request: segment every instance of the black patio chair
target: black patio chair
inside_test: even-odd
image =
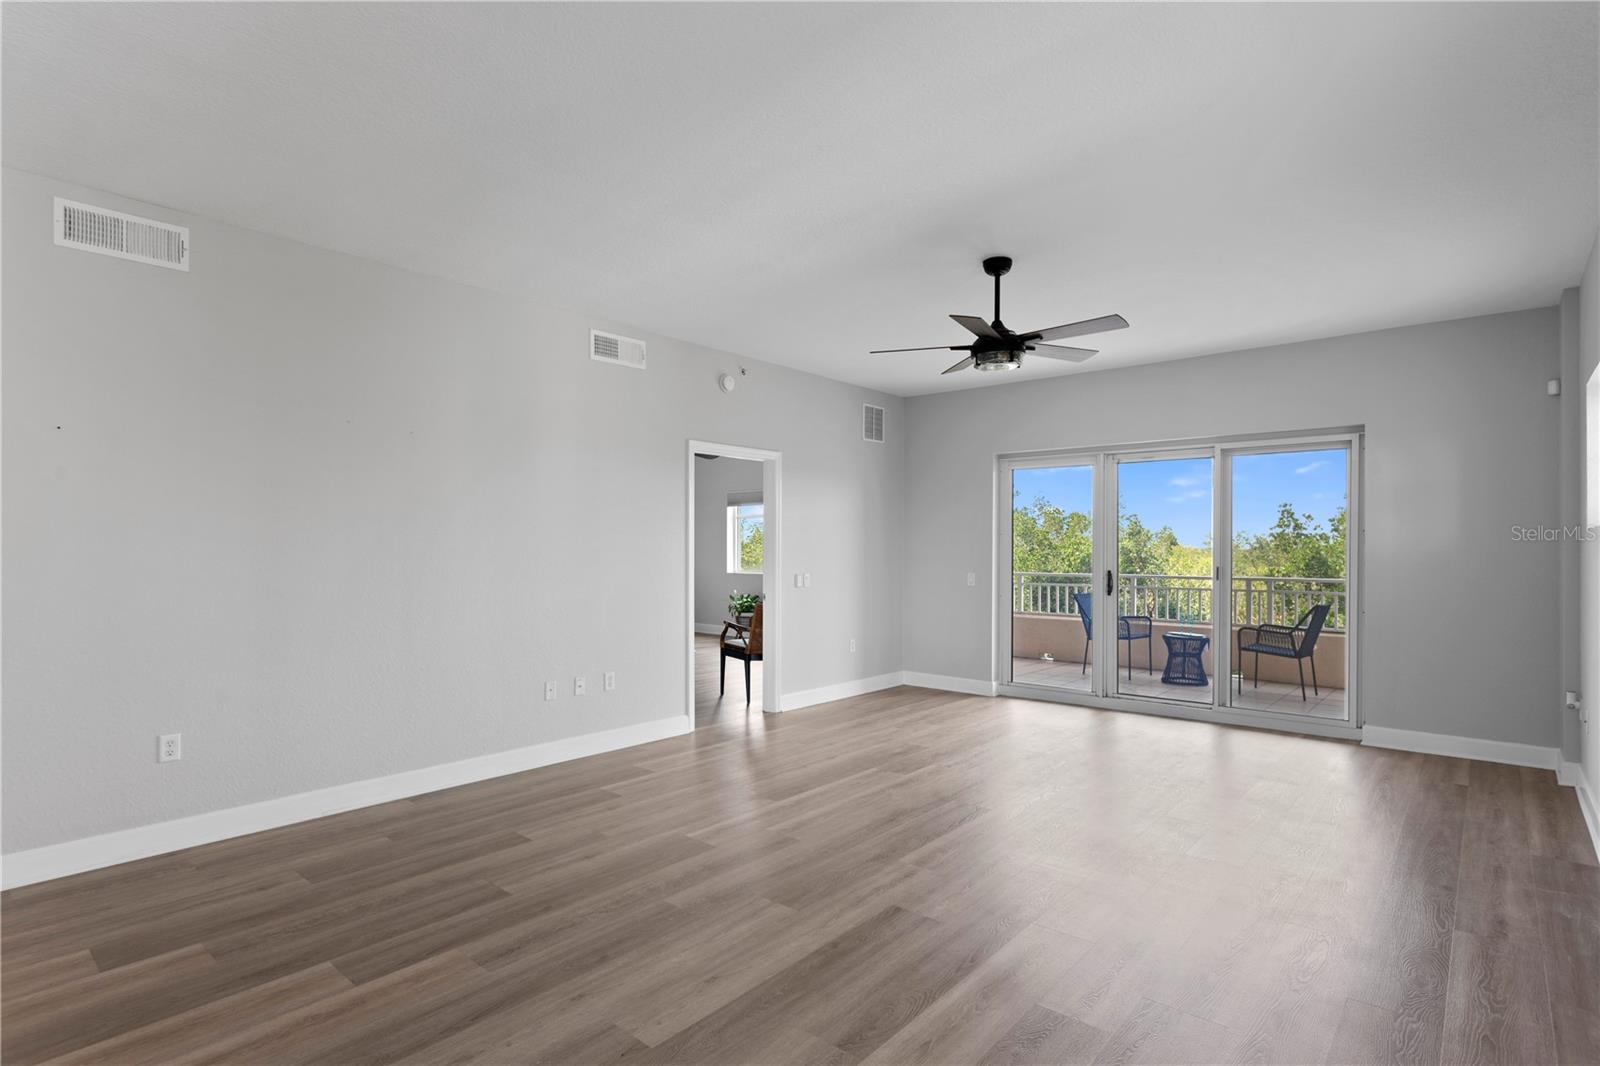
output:
[[[1129,642],[1128,678],[1132,678],[1133,658],[1132,642],[1143,639],[1147,645],[1147,673],[1153,673],[1153,656],[1151,640],[1153,631],[1153,618],[1149,615],[1123,615],[1118,617],[1118,640]],[[1085,629],[1085,641],[1082,673],[1086,673],[1089,646],[1093,639],[1092,612],[1092,592],[1079,592],[1072,594]]]
[[[1259,658],[1261,654],[1295,660],[1299,671],[1302,700],[1306,700],[1304,670],[1304,660],[1311,659],[1313,694],[1319,694],[1313,652],[1329,610],[1329,604],[1317,604],[1305,612],[1294,627],[1270,624],[1255,626],[1241,626],[1237,632],[1238,660],[1240,665],[1239,690],[1242,694],[1243,673],[1242,666],[1244,652],[1254,652],[1255,677],[1253,687],[1259,687]],[[1245,633],[1253,634],[1248,643],[1245,639]]]

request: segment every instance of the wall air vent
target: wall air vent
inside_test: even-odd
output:
[[[182,271],[189,271],[189,229],[57,197],[54,201],[54,242],[58,245]]]
[[[864,419],[863,423],[864,439],[870,442],[884,442],[884,409],[873,405],[864,405]]]
[[[646,346],[643,341],[609,333],[598,330],[591,330],[591,358],[597,361],[641,369],[646,369]]]

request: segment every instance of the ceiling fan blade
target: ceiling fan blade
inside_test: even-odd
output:
[[[868,354],[888,354],[906,352],[912,352],[936,350],[953,350],[966,351],[970,350],[971,346],[934,346],[930,347],[908,348],[870,351]]]
[[[993,339],[998,339],[1000,336],[989,323],[977,316],[957,315],[950,315],[952,319],[976,336]]]
[[[1035,343],[1030,346],[1030,354],[1075,363],[1080,363],[1097,354],[1097,350]]]
[[[1130,325],[1122,316],[1115,314],[1058,326],[1022,335],[1020,339],[1030,342],[1036,340],[1048,341],[1126,328]]]
[[[969,368],[975,363],[975,357],[969,356],[957,363],[942,372],[942,375],[948,374]]]

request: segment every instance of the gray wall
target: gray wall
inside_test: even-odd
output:
[[[906,670],[990,679],[994,468],[997,454],[1224,435],[1365,425],[1366,432],[1361,706],[1367,723],[1390,727],[1554,747],[1560,740],[1558,546],[1513,541],[1510,526],[1556,525],[1558,402],[1544,391],[1558,367],[1558,315],[1553,307],[909,400],[908,543],[903,637]],[[977,588],[964,585],[968,571],[978,573]]]
[[[1579,573],[1581,584],[1579,611],[1579,682],[1587,723],[1579,738],[1581,758],[1592,798],[1600,799],[1600,539],[1579,544]],[[1597,415],[1591,408],[1586,385],[1600,373],[1600,239],[1592,249],[1579,290],[1579,339],[1576,390],[1580,396],[1578,425],[1580,434]],[[1598,476],[1585,439],[1571,441],[1581,457],[1579,497],[1584,522],[1600,508],[1600,502],[1590,498]]]
[[[685,683],[685,440],[699,437],[784,452],[786,566],[814,574],[813,586],[786,597],[784,685],[791,692],[898,671],[904,463],[903,400],[647,334],[651,369],[641,373],[591,362],[586,330],[627,326],[426,277],[7,170],[4,179],[4,847],[7,852],[683,713]],[[184,274],[52,246],[53,193],[192,226],[193,272]],[[861,404],[887,408],[888,446],[861,441]],[[156,735],[183,732],[184,760],[157,764]],[[733,396],[718,391],[716,376],[749,366]],[[562,698],[543,702],[543,680],[561,680]],[[605,669],[619,672],[615,693],[594,684]],[[588,675],[590,695],[571,697],[571,678]]]
[[[763,463],[721,457],[713,460],[696,459],[695,570],[695,620],[698,625],[719,626],[728,615],[727,604],[731,591],[737,589],[742,593],[763,593],[764,575],[730,574],[727,569],[727,525],[726,512],[729,494],[736,492],[761,494],[763,486]]]
[[[1583,522],[1584,434],[1583,430],[1584,384],[1579,375],[1581,328],[1580,314],[1581,290],[1577,286],[1563,292],[1558,308],[1560,327],[1560,376],[1562,383],[1559,432],[1559,463],[1560,524],[1565,530]],[[1559,585],[1561,629],[1560,679],[1563,690],[1581,689],[1581,545],[1577,539],[1563,539],[1559,546],[1560,570]],[[1567,713],[1562,716],[1561,759],[1573,762],[1581,760],[1581,724],[1577,714]]]

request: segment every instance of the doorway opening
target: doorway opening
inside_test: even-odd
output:
[[[779,711],[777,677],[778,606],[781,598],[778,571],[781,454],[761,449],[690,440],[688,450],[687,511],[687,712],[695,728],[762,729],[766,714]]]

